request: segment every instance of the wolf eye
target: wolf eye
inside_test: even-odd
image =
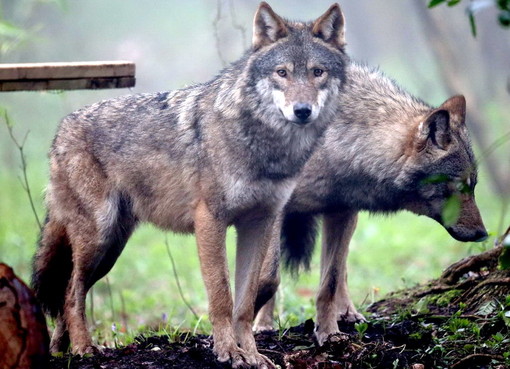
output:
[[[323,75],[324,71],[324,70],[319,68],[315,68],[313,71],[315,77],[319,77]]]
[[[279,76],[283,78],[287,76],[287,71],[284,69],[278,69],[276,72],[278,75]]]

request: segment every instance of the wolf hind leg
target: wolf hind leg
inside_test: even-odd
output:
[[[66,295],[66,299],[64,307],[64,317],[69,333],[73,353],[78,354],[92,353],[97,350],[93,345],[87,326],[85,311],[86,294],[96,281],[108,273],[122,251],[136,224],[136,219],[132,214],[129,200],[121,196],[117,197],[111,197],[107,201],[114,203],[107,217],[84,216],[78,217],[70,228],[70,239],[73,246],[73,269],[70,283]]]
[[[274,294],[260,309],[257,313],[254,323],[253,330],[256,333],[267,331],[274,331],[274,314],[276,303],[276,297]]]
[[[50,348],[50,352],[53,353],[66,352],[70,345],[70,340],[69,333],[67,329],[66,323],[61,313],[59,313],[55,319],[55,328],[52,335],[51,339]]]
[[[71,277],[72,267],[72,256],[71,247],[65,226],[53,219],[48,215],[45,221],[41,234],[39,242],[39,246],[34,256],[33,263],[33,269],[31,283],[32,288],[44,311],[54,318],[56,323],[56,327],[53,333],[50,348],[50,352],[66,352],[69,346],[69,337],[65,323],[62,317],[66,291]]]
[[[111,219],[106,226],[102,223],[101,240],[101,248],[103,248],[103,254],[96,267],[91,273],[86,286],[88,291],[99,279],[104,277],[111,269],[122,252],[129,238],[133,232],[138,222],[133,213],[131,200],[128,196],[121,193],[117,193],[110,196],[108,201],[114,205],[113,214],[110,215]]]
[[[348,247],[357,223],[357,212],[353,211],[344,211],[342,212],[325,214],[323,224],[323,234],[321,260],[320,287],[317,297],[317,314],[315,335],[320,345],[324,343],[330,335],[339,332],[337,321],[338,317],[350,321],[364,320],[363,316],[357,312],[349,296],[347,284],[347,276],[346,263],[348,251]]]
[[[257,296],[255,302],[255,321],[252,329],[257,332],[273,330],[274,313],[275,303],[275,297],[280,281],[280,256],[281,250],[280,245],[281,241],[280,239],[282,223],[282,215],[279,215],[275,221],[271,232],[268,250],[261,269]]]

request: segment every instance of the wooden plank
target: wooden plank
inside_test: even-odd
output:
[[[55,89],[59,90],[82,89],[123,88],[135,86],[135,63],[126,61],[99,61],[101,62],[41,63],[0,64],[0,91],[41,90],[51,90]]]
[[[63,62],[55,63],[32,63],[10,64],[0,64],[0,80],[38,79],[72,79],[98,77],[108,77],[135,76],[135,63],[126,61],[102,61],[100,62],[77,62],[67,63]]]
[[[30,80],[8,81],[0,81],[0,92],[25,91],[61,90],[95,89],[129,88],[135,86],[135,78],[131,77],[116,77],[114,78],[91,78],[75,79],[53,80]]]

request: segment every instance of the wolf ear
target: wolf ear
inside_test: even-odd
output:
[[[449,112],[450,118],[450,123],[453,129],[464,125],[466,117],[466,101],[464,95],[457,95],[450,98],[443,103],[438,109],[443,109]]]
[[[320,38],[336,47],[342,49],[345,45],[345,20],[339,4],[335,3],[320,17],[313,23],[312,30],[312,34],[316,37]]]
[[[422,150],[430,144],[439,149],[446,150],[451,141],[450,126],[450,116],[448,111],[439,107],[431,113],[429,115],[418,127],[418,147],[420,151]]]
[[[288,35],[288,30],[285,21],[273,11],[271,7],[265,2],[261,2],[254,18],[253,27],[253,35],[252,46],[255,51],[264,46],[271,44]]]

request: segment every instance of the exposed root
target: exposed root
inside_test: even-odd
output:
[[[504,357],[499,355],[479,354],[472,354],[463,358],[455,363],[450,367],[451,369],[464,368],[470,368],[476,366],[489,364],[490,362],[494,360],[502,362],[504,361]]]
[[[499,239],[496,246],[494,248],[477,255],[467,257],[453,264],[446,269],[440,277],[440,281],[445,284],[450,285],[457,283],[462,276],[470,273],[479,273],[484,267],[489,272],[497,269],[498,263],[498,259],[501,254],[503,249],[502,242],[510,233],[510,226],[505,233]]]

